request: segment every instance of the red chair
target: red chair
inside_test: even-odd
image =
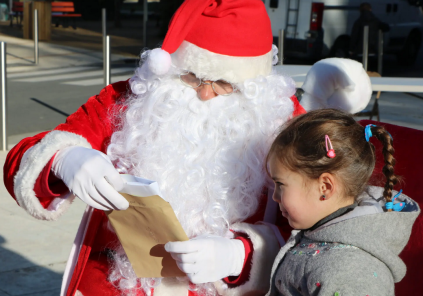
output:
[[[76,18],[80,18],[82,16],[81,14],[77,14],[75,13],[74,4],[73,2],[52,2],[51,5],[52,17],[55,22],[57,27],[59,26],[59,22],[62,21],[63,23],[62,22],[63,27],[67,27],[68,25],[68,19],[72,19],[73,23],[72,27],[76,30]]]
[[[12,9],[11,9],[9,14],[10,20],[10,26],[13,27],[13,18],[16,18],[17,20],[17,25],[21,26],[23,17],[24,3],[22,2],[12,2]]]
[[[403,177],[403,181],[395,187],[396,190],[403,189],[403,193],[409,196],[417,202],[422,210],[423,208],[423,131],[375,121],[367,120],[362,120],[358,122],[363,126],[370,124],[384,126],[392,136],[394,140],[393,144],[395,151],[394,157],[396,158],[395,173]],[[407,267],[407,273],[403,280],[395,286],[395,295],[400,296],[423,295],[423,213],[416,220],[408,243],[400,255]],[[382,147],[380,143],[377,139],[370,140],[375,146],[377,150],[376,156],[377,158],[375,170],[371,180],[371,184],[381,186],[384,184],[384,176],[382,173],[383,162]]]

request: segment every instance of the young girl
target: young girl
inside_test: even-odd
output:
[[[383,127],[372,125],[363,128],[348,114],[332,109],[323,109],[310,112],[292,119],[274,141],[267,157],[268,171],[275,184],[274,200],[278,203],[283,216],[287,218],[294,230],[286,245],[282,247],[272,268],[271,287],[267,295],[352,295],[356,296],[394,295],[394,283],[399,281],[405,276],[406,266],[398,256],[407,243],[414,222],[420,211],[417,203],[407,196],[392,190],[398,179],[394,172],[395,160],[393,156],[392,137]],[[385,162],[383,172],[386,177],[385,188],[372,187],[367,184],[375,165],[375,149],[368,139],[374,135],[383,145],[383,154]]]

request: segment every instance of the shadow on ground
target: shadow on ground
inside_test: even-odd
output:
[[[24,257],[6,248],[7,242],[0,234],[0,296],[16,296],[20,295],[33,296],[59,296],[62,277],[62,273],[54,271],[55,266],[47,266],[49,267],[38,266]],[[58,264],[63,265],[64,263]]]

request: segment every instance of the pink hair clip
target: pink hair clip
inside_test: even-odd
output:
[[[325,139],[327,155],[330,158],[334,158],[336,156],[335,151],[333,148],[332,144],[328,135],[325,135]],[[328,148],[328,143],[329,141],[330,149],[328,149]]]

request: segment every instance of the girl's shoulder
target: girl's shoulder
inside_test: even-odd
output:
[[[304,277],[309,286],[313,286],[321,290],[321,295],[335,295],[336,291],[340,295],[394,295],[394,280],[391,272],[385,264],[369,253],[357,247],[351,245],[335,243],[325,245],[323,251],[316,250],[310,251],[316,255],[305,255],[310,257],[304,267]]]
[[[391,272],[385,264],[369,253],[355,246],[341,243],[313,242],[305,239],[288,250],[283,261],[279,269],[276,273],[275,282],[276,288],[284,295],[290,295],[292,283],[300,283],[296,289],[304,295],[377,295],[389,296],[394,294],[394,280]]]

